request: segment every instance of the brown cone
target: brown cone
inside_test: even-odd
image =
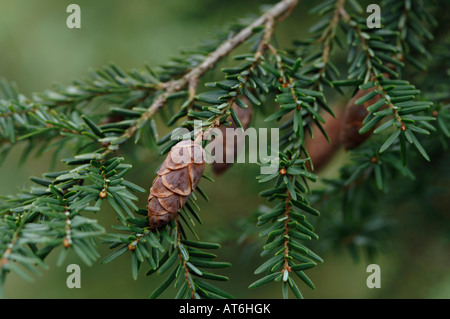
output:
[[[157,173],[158,175],[153,182],[148,200],[148,215],[150,227],[153,229],[161,227],[165,225],[173,219],[181,207],[185,205],[190,195],[195,189],[199,183],[205,167],[205,158],[203,150],[200,145],[195,144],[192,140],[182,141],[173,146]]]
[[[217,175],[219,175],[226,171],[233,163],[226,163],[227,154],[231,154],[233,152],[235,160],[236,158],[237,152],[242,146],[245,140],[245,136],[243,135],[232,140],[230,138],[227,142],[226,128],[232,128],[234,129],[238,127],[235,122],[230,115],[230,116],[226,119],[232,123],[228,126],[224,126],[222,125],[218,128],[221,130],[223,139],[223,154],[221,163],[216,162],[216,161],[211,164],[213,172]],[[235,103],[233,103],[232,107],[235,111],[244,129],[244,130],[248,128],[250,124],[252,116],[252,111],[250,107],[244,109],[240,107]],[[246,97],[240,97],[248,106],[250,103]],[[212,155],[215,155],[213,151]]]
[[[323,127],[329,137],[330,141],[329,142],[316,124],[312,129],[314,138],[312,140],[310,137],[305,140],[305,147],[307,150],[313,164],[315,172],[326,166],[340,147],[340,142],[339,137],[341,129],[343,113],[343,109],[340,107],[334,110],[336,118],[334,118],[331,114],[327,113],[323,114],[324,122]],[[311,168],[308,161],[306,165],[309,171]]]
[[[342,143],[346,150],[350,150],[356,148],[370,137],[373,131],[373,129],[363,134],[360,134],[359,131],[361,129],[363,120],[365,119],[368,114],[367,108],[378,101],[380,98],[379,94],[364,103],[359,105],[355,105],[355,101],[360,98],[373,91],[373,87],[372,89],[359,90],[352,99],[348,103],[343,116],[343,124],[340,138]]]
[[[380,95],[378,94],[371,99],[360,105],[355,105],[355,101],[374,90],[376,88],[372,88],[368,89],[360,89],[348,103],[343,116],[343,121],[340,140],[346,150],[354,149],[367,140],[372,134],[375,128],[375,127],[363,134],[359,134],[359,130],[362,128],[364,120],[369,113],[366,109],[380,100]],[[384,78],[389,79],[389,74],[383,73]],[[389,68],[394,69],[393,65],[387,65]],[[384,106],[378,110],[382,110],[387,107]]]

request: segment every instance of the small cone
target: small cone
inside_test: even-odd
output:
[[[203,150],[200,145],[195,144],[192,140],[182,141],[173,146],[157,173],[158,175],[153,182],[148,200],[148,215],[150,227],[153,229],[161,227],[165,225],[173,219],[177,213],[186,203],[191,193],[195,190],[199,183],[205,167],[205,158]]]
[[[221,130],[223,139],[223,155],[220,163],[215,161],[211,165],[213,171],[217,176],[223,173],[231,167],[232,163],[226,163],[227,155],[233,152],[235,160],[236,158],[237,152],[242,146],[245,142],[245,138],[244,134],[239,134],[234,140],[228,139],[227,141],[227,137],[226,128],[232,128],[234,129],[238,127],[233,119],[231,115],[226,119],[231,122],[231,125],[227,126],[220,125],[219,129]],[[232,107],[235,111],[244,129],[244,130],[248,128],[250,124],[252,116],[252,111],[250,107],[244,109],[240,107],[235,103],[233,103]],[[248,106],[250,103],[246,97],[240,97]]]
[[[342,144],[346,150],[355,149],[369,138],[372,134],[376,127],[361,135],[359,132],[363,125],[362,123],[369,113],[366,109],[380,100],[380,95],[378,94],[371,99],[360,105],[355,105],[355,101],[374,90],[376,88],[372,88],[368,89],[360,89],[348,103],[344,113],[340,139]],[[389,74],[383,72],[383,76],[388,79],[390,78]],[[394,70],[394,65],[387,64],[386,66]],[[386,108],[386,104],[378,110],[380,111]]]
[[[314,167],[314,170],[317,171],[323,168],[328,164],[340,147],[340,141],[339,137],[341,132],[341,127],[343,114],[344,110],[340,107],[335,110],[336,119],[329,113],[322,115],[325,121],[323,127],[329,137],[330,141],[329,142],[316,124],[312,129],[314,138],[307,138],[305,141],[305,145]],[[311,169],[309,162],[307,162],[306,166],[310,171]]]
[[[371,130],[361,135],[358,131],[362,128],[364,120],[369,113],[367,110],[367,108],[375,103],[380,99],[380,95],[377,95],[371,99],[360,105],[355,105],[355,101],[360,98],[364,96],[374,90],[374,88],[371,89],[359,90],[352,99],[348,103],[343,116],[343,121],[340,140],[345,149],[348,150],[354,149],[364,142],[372,135],[374,128]]]

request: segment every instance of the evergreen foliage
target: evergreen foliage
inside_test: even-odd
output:
[[[59,265],[72,249],[87,265],[99,261],[98,244],[107,244],[113,251],[100,262],[108,263],[123,255],[130,257],[132,277],[136,279],[141,268],[145,267],[147,276],[164,275],[163,283],[149,296],[156,299],[169,285],[178,288],[175,298],[230,298],[234,297],[210,282],[228,280],[220,271],[231,264],[221,261],[210,251],[220,248],[220,243],[201,241],[195,230],[202,222],[196,197],[209,198],[202,186],[198,187],[174,219],[164,227],[154,230],[149,227],[147,210],[138,206],[136,193],[145,193],[151,185],[136,185],[126,177],[132,168],[125,159],[129,148],[141,145],[166,155],[178,141],[170,137],[187,128],[192,139],[200,132],[194,124],[201,120],[201,134],[221,125],[229,125],[228,116],[242,127],[232,105],[266,112],[265,122],[274,122],[280,129],[279,169],[274,174],[258,176],[258,181],[268,187],[259,194],[271,205],[257,213],[255,220],[263,245],[261,265],[254,271],[256,275],[249,288],[255,288],[271,282],[280,282],[281,296],[302,298],[302,285],[316,289],[307,275],[308,270],[325,261],[311,249],[314,241],[330,242],[333,246],[343,242],[356,257],[360,246],[370,255],[374,256],[392,228],[390,220],[379,215],[374,202],[381,196],[387,196],[397,176],[415,177],[411,165],[426,165],[417,154],[428,162],[434,158],[428,149],[447,148],[450,132],[448,64],[448,40],[437,39],[432,35],[438,23],[433,16],[433,7],[420,0],[382,1],[382,29],[368,29],[361,5],[355,0],[325,0],[309,11],[318,21],[311,27],[309,39],[294,40],[291,48],[278,48],[274,36],[276,27],[297,4],[298,0],[284,0],[267,9],[258,19],[242,19],[225,28],[212,40],[156,68],[147,67],[125,71],[113,64],[91,72],[88,78],[29,97],[21,94],[16,85],[4,79],[0,80],[0,161],[17,144],[27,144],[21,161],[51,150],[55,161],[61,161],[66,167],[64,171],[51,171],[30,179],[35,185],[16,195],[3,196],[0,200],[0,291],[8,273],[14,272],[27,280],[46,267],[45,258],[61,245]],[[309,183],[317,181],[304,139],[311,137],[313,127],[317,125],[325,136],[323,112],[334,113],[326,97],[331,92],[346,93],[367,90],[366,94],[356,101],[357,106],[377,97],[377,101],[367,108],[368,114],[361,125],[360,134],[373,130],[374,135],[352,152],[351,160],[342,167],[339,178],[326,181],[323,189],[310,192]],[[206,72],[239,46],[246,50],[244,54],[234,55],[217,80],[206,83],[206,91],[200,92],[197,86]],[[118,223],[111,234],[93,217],[106,202],[117,214]],[[329,223],[333,225],[319,237],[312,222],[321,213],[335,210],[342,213]],[[166,108],[171,116],[165,124],[173,131],[163,137],[158,136],[154,115]],[[407,75],[409,66],[442,79],[430,82]],[[346,53],[348,65],[342,67],[332,61],[337,51]],[[61,150],[72,150],[72,157],[60,158]],[[266,106],[274,102],[278,105],[275,111]]]

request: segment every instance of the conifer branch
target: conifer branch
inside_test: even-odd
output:
[[[251,24],[223,43],[213,52],[209,54],[203,62],[181,78],[164,84],[164,92],[157,96],[155,100],[146,112],[145,111],[135,125],[131,127],[124,133],[124,137],[131,137],[135,132],[141,121],[146,121],[163,106],[166,101],[168,96],[184,88],[192,82],[197,82],[199,78],[225,56],[232,52],[235,48],[254,34],[254,30],[264,25],[268,31],[264,36],[257,51],[257,55],[262,54],[266,42],[270,39],[275,20],[287,11],[297,4],[298,0],[283,0],[276,5]],[[258,60],[260,56],[254,56]]]
[[[324,65],[318,72],[320,78],[323,78],[329,61],[332,48],[333,41],[335,37],[340,18],[342,14],[341,13],[345,5],[345,0],[336,1],[334,12],[329,25],[324,31],[323,35],[316,41],[323,43],[323,51],[322,55],[321,60]]]
[[[170,285],[177,289],[176,298],[233,298],[209,281],[227,281],[227,277],[207,270],[230,267],[230,263],[214,261],[217,256],[209,250],[221,248],[219,243],[201,241],[195,230],[202,221],[197,197],[209,198],[198,184],[204,167],[196,173],[187,168],[189,178],[182,193],[180,185],[151,186],[148,208],[138,208],[136,193],[143,193],[150,185],[139,186],[125,179],[132,166],[124,163],[127,148],[121,146],[134,138],[135,143],[148,143],[152,149],[161,146],[161,154],[169,153],[182,137],[201,141],[214,128],[232,123],[241,128],[248,126],[248,122],[241,121],[236,110],[252,107],[265,108],[265,99],[277,104],[276,110],[264,109],[266,122],[275,122],[281,133],[278,152],[272,162],[260,165],[276,169],[257,177],[258,183],[271,182],[260,195],[273,205],[259,211],[256,220],[260,239],[265,240],[261,257],[267,258],[254,272],[261,276],[248,287],[255,288],[271,282],[281,283],[282,297],[289,298],[289,289],[298,299],[303,297],[294,275],[310,288],[316,289],[305,271],[324,261],[304,243],[320,238],[306,216],[323,216],[317,224],[333,221],[334,227],[321,229],[322,242],[330,241],[345,245],[356,255],[357,248],[362,246],[372,256],[393,226],[368,198],[387,194],[398,176],[413,178],[416,172],[406,163],[407,141],[414,146],[428,161],[438,141],[445,146],[450,134],[448,95],[444,93],[447,76],[441,66],[448,61],[447,50],[434,54],[441,84],[438,88],[418,80],[430,102],[417,98],[421,92],[402,77],[402,70],[407,68],[407,62],[421,69],[432,64],[421,59],[429,55],[424,43],[435,38],[427,29],[435,23],[422,4],[389,0],[392,10],[385,14],[385,27],[380,30],[366,28],[366,21],[351,12],[348,4],[359,13],[363,11],[355,0],[325,0],[310,10],[322,17],[311,29],[311,38],[294,42],[294,49],[284,50],[273,42],[276,26],[290,14],[298,0],[281,0],[255,20],[240,22],[197,50],[183,52],[184,58],[173,58],[157,71],[152,69],[123,71],[115,65],[92,71],[91,78],[26,98],[13,84],[0,80],[0,142],[2,159],[17,141],[29,141],[23,157],[28,159],[30,150],[38,147],[41,152],[56,147],[55,159],[59,160],[58,150],[73,148],[73,156],[61,160],[66,166],[64,171],[43,173],[41,177],[30,177],[33,186],[16,195],[8,196],[0,199],[0,297],[6,275],[12,271],[26,279],[46,267],[45,260],[52,251],[62,246],[57,264],[61,265],[69,253],[73,252],[89,266],[99,258],[96,240],[100,238],[111,248],[111,254],[100,263],[110,262],[123,255],[131,258],[131,275],[136,280],[142,268],[148,267],[146,275],[161,275],[165,278],[149,297],[158,298]],[[323,112],[334,114],[326,99],[323,84],[341,93],[346,85],[361,94],[351,100],[368,112],[358,128],[360,134],[373,133],[367,141],[351,152],[351,160],[343,165],[338,179],[324,181],[325,189],[311,192],[309,184],[317,180],[305,140],[313,137],[317,128],[328,139]],[[204,75],[237,48],[251,43],[250,52],[232,57],[238,65],[222,68],[223,77],[206,84],[206,92],[198,93]],[[105,234],[104,227],[88,215],[103,208],[106,202],[113,210],[121,224],[113,226],[113,232]],[[173,101],[182,104],[169,119],[167,127],[176,127],[162,139],[158,137],[154,115],[166,112]],[[347,78],[343,79],[334,63],[334,44],[348,51]],[[155,180],[171,172],[179,178],[185,168],[165,168]],[[342,46],[338,27],[342,27],[348,46]],[[178,202],[169,203],[165,197],[174,195]],[[124,151],[124,158],[113,156],[119,149]],[[202,121],[201,130],[196,130],[196,121]],[[413,163],[419,163],[416,155],[412,154]],[[336,209],[342,214],[330,214]]]

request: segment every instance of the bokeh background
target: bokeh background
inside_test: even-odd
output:
[[[139,0],[123,1],[117,0],[75,1],[81,8],[82,29],[70,29],[66,28],[66,8],[72,1],[38,0],[0,0],[0,76],[17,83],[24,94],[46,90],[56,83],[69,84],[71,80],[87,76],[89,67],[98,68],[112,61],[125,69],[143,67],[145,63],[156,65],[167,61],[168,57],[177,56],[180,49],[193,47],[209,35],[210,31],[228,22],[233,18],[257,11],[258,6],[276,1],[238,0],[219,1],[215,0]],[[314,292],[304,285],[302,291],[306,298],[450,298],[450,270],[449,237],[442,235],[446,228],[438,222],[421,228],[422,221],[427,219],[427,208],[404,204],[396,206],[399,229],[392,237],[389,245],[376,261],[382,272],[382,289],[369,289],[366,285],[366,267],[370,262],[364,259],[356,263],[345,250],[335,252],[319,248],[318,253],[325,259],[325,263],[307,272],[317,287]],[[253,272],[262,262],[259,256],[262,243],[240,242],[242,218],[248,217],[265,201],[256,195],[265,187],[255,181],[259,168],[255,165],[234,165],[225,175],[216,178],[216,183],[202,182],[212,201],[200,203],[204,224],[198,228],[203,240],[221,240],[223,248],[218,252],[221,260],[230,261],[233,266],[222,271],[231,281],[221,286],[238,298],[280,298],[281,288],[272,284],[256,290],[247,290],[248,285],[255,280]],[[66,267],[55,267],[56,252],[48,257],[49,268],[31,284],[12,274],[7,278],[5,290],[6,298],[147,298],[161,278],[145,276],[142,270],[137,281],[131,279],[130,258],[123,256],[108,265],[86,266],[72,254],[64,264],[77,263],[82,267],[82,289],[70,289],[66,287]],[[13,194],[30,185],[28,176],[39,176],[48,169],[52,154],[31,158],[21,166],[17,165],[22,149],[19,145],[8,157],[0,168],[0,194]],[[304,1],[277,29],[277,39],[280,44],[288,44],[291,39],[302,39],[314,18],[306,13],[315,1]],[[148,151],[143,151],[131,160],[135,168],[129,176],[130,180],[142,186],[150,186],[157,165],[163,159]],[[335,176],[339,165],[346,160],[346,154],[340,152],[332,165],[320,173],[321,178]],[[116,222],[113,211],[104,208],[97,217],[107,230]],[[438,199],[437,207],[448,213],[448,179],[444,179],[445,192]],[[438,167],[446,171],[438,176],[448,176],[448,163]],[[109,252],[107,247],[100,247],[101,255],[106,256]],[[145,206],[146,194],[140,197],[140,206]],[[172,292],[168,291],[162,297],[172,297]]]

